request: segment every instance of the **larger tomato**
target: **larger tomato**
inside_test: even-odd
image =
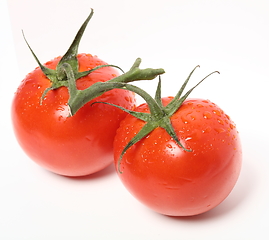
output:
[[[137,59],[129,71],[119,76],[114,65],[108,65],[97,57],[89,54],[78,54],[78,47],[85,29],[93,14],[93,9],[90,14],[82,25],[68,50],[63,57],[59,57],[42,65],[27,42],[28,46],[39,66],[23,80],[15,95],[12,106],[12,117],[15,133],[20,144],[25,151],[32,159],[45,168],[58,174],[69,176],[79,176],[91,174],[104,168],[113,162],[113,140],[120,121],[125,117],[126,113],[120,110],[107,105],[92,105],[93,102],[103,101],[129,109],[133,109],[135,105],[134,93],[122,89],[129,82],[141,80],[150,80],[163,73],[164,69],[139,69],[141,59]]]
[[[95,105],[91,106],[92,101],[83,106],[74,116],[70,117],[68,103],[69,95],[67,87],[62,87],[48,92],[40,105],[40,100],[43,93],[51,84],[50,80],[45,76],[39,67],[27,75],[20,85],[15,95],[12,106],[12,117],[15,133],[19,143],[26,153],[37,163],[47,169],[55,173],[68,176],[80,176],[90,174],[100,170],[104,168],[113,162],[113,140],[120,121],[124,118],[126,114],[120,110],[107,105]],[[118,71],[111,67],[105,67],[97,70],[86,76],[81,78],[76,81],[77,88],[81,90],[86,88],[97,82],[105,82],[118,75]],[[128,91],[119,89],[113,89],[94,100],[107,101],[132,109],[135,103],[134,98],[134,94]],[[86,71],[95,67],[106,63],[95,56],[88,54],[80,54],[77,56],[79,64],[79,72]],[[55,69],[61,57],[57,57],[44,65],[51,69]]]
[[[178,100],[180,107],[174,112],[169,104],[176,98],[169,97],[158,99],[159,92],[155,101],[148,101],[153,105],[145,104],[139,106],[122,121],[115,138],[114,149],[115,164],[121,180],[130,193],[147,206],[159,213],[172,216],[187,216],[199,214],[208,211],[222,202],[232,190],[239,176],[242,155],[240,142],[238,133],[234,124],[228,115],[215,104],[208,100],[198,99],[187,99],[182,103]],[[174,128],[175,137],[171,137],[172,132]],[[143,112],[144,119],[138,114]],[[155,103],[159,102],[159,109]]]

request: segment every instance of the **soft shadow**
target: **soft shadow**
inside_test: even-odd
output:
[[[76,181],[87,181],[94,180],[102,178],[107,177],[113,174],[116,174],[116,170],[115,169],[114,164],[110,164],[108,167],[104,168],[104,169],[92,174],[84,176],[76,177],[72,177],[64,176],[67,178]]]
[[[219,218],[232,212],[232,211],[236,211],[237,208],[241,206],[244,201],[250,196],[252,191],[256,186],[258,177],[254,170],[248,163],[249,162],[244,162],[239,178],[236,185],[228,197],[221,203],[213,209],[209,211],[195,216],[179,217],[175,217],[169,216],[170,219],[177,221],[206,221]]]

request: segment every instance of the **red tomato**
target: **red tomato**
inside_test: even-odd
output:
[[[126,115],[126,113],[109,105],[98,104],[91,106],[91,103],[97,101],[104,101],[116,104],[132,110],[135,104],[134,94],[126,90],[116,89],[110,91],[84,105],[74,116],[68,117],[69,113],[68,102],[69,96],[68,89],[64,87],[49,91],[46,95],[41,106],[40,101],[42,94],[47,88],[51,86],[51,81],[44,75],[39,67],[38,67],[23,80],[15,95],[12,106],[12,117],[15,133],[20,145],[27,154],[37,163],[43,167],[55,173],[68,176],[80,176],[90,174],[100,170],[104,168],[113,162],[113,141],[116,131],[119,126],[120,122]],[[115,68],[105,67],[97,70],[84,77],[80,78],[76,82],[78,89],[82,90],[97,82],[105,82],[119,75]],[[79,71],[86,71],[95,67],[106,63],[95,56],[87,54],[80,54],[77,56],[79,64]],[[57,57],[44,65],[54,70],[61,57]]]
[[[191,149],[191,152],[186,151],[177,144],[163,128],[158,127],[145,137],[127,150],[122,159],[118,175],[123,183],[130,192],[135,197],[150,208],[164,215],[177,216],[187,216],[199,214],[207,211],[215,207],[225,199],[233,188],[238,178],[241,166],[242,153],[238,133],[234,124],[229,117],[217,106],[214,103],[200,99],[187,99],[181,106],[171,117],[171,121],[179,140],[186,149]],[[136,118],[129,114],[121,123],[120,127],[117,131],[114,143],[114,156],[116,168],[118,168],[118,160],[124,148],[129,142],[141,129],[145,124],[145,122]],[[142,104],[133,111],[149,113],[148,104]],[[170,102],[172,98],[162,98],[164,107]]]

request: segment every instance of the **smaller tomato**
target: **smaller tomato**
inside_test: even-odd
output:
[[[242,155],[240,140],[235,125],[230,118],[223,110],[209,100],[197,99],[185,99],[194,88],[181,98],[180,96],[188,80],[175,98],[169,97],[160,99],[160,85],[154,100],[138,89],[129,87],[146,99],[148,103],[140,105],[134,111],[126,111],[130,113],[121,123],[114,141],[114,160],[120,179],[131,194],[147,206],[155,211],[165,215],[176,216],[185,216],[196,215],[207,211],[217,206],[229,195],[237,180],[240,172]]]

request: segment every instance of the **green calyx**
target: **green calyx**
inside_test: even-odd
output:
[[[108,81],[104,82],[98,82],[92,85],[88,88],[84,90],[78,90],[75,85],[75,81],[72,80],[72,76],[68,77],[70,98],[68,103],[71,111],[71,115],[75,114],[83,105],[95,98],[101,95],[105,92],[116,88],[123,89],[127,89],[125,84],[129,82],[144,80],[152,80],[159,75],[164,73],[164,69],[151,69],[153,68],[140,69],[139,67],[141,63],[141,59],[137,58],[135,62],[128,72],[125,73]]]
[[[188,152],[192,151],[192,149],[187,149],[181,144],[173,127],[170,118],[180,107],[185,100],[194,89],[210,75],[217,72],[213,72],[207,76],[182,96],[182,94],[192,74],[198,66],[193,69],[175,97],[167,106],[163,106],[161,98],[161,82],[160,75],[166,72],[162,69],[151,69],[153,68],[140,69],[141,59],[137,58],[130,70],[117,77],[105,82],[98,82],[83,90],[76,89],[76,80],[89,74],[98,69],[105,67],[116,67],[122,71],[122,69],[114,65],[101,65],[87,71],[79,72],[79,65],[77,57],[79,44],[88,23],[93,15],[93,9],[79,30],[68,50],[59,62],[55,70],[42,65],[28,43],[24,36],[25,41],[42,71],[51,82],[51,86],[44,91],[41,98],[40,105],[46,95],[50,90],[54,90],[61,87],[67,87],[69,92],[69,98],[68,103],[70,110],[70,116],[73,116],[80,108],[93,99],[108,91],[116,88],[128,90],[136,93],[142,97],[147,103],[151,113],[142,113],[128,110],[116,105],[108,103],[105,103],[119,108],[137,118],[147,122],[144,126],[124,148],[118,161],[118,170],[121,174],[120,167],[123,156],[128,149],[158,127],[165,129],[166,131],[182,149]],[[141,80],[151,80],[157,77],[159,76],[159,82],[154,99],[142,89],[128,83]]]
[[[78,90],[76,86],[76,80],[82,77],[86,76],[96,70],[105,67],[114,67],[120,69],[123,73],[122,69],[117,66],[113,65],[101,65],[87,71],[81,72],[78,71],[79,65],[77,57],[79,44],[88,23],[94,14],[93,9],[91,9],[91,12],[80,28],[68,50],[59,62],[55,70],[48,68],[40,63],[40,62],[28,43],[23,34],[23,36],[32,54],[37,62],[39,66],[42,71],[51,82],[51,86],[44,91],[41,98],[40,104],[42,104],[42,101],[46,95],[50,90],[54,90],[60,87],[67,87],[69,91],[69,99],[68,103],[70,110],[70,116],[74,115],[82,106],[91,100],[101,95],[105,92],[117,88],[124,88],[125,85],[119,85],[119,83],[125,83],[142,80],[151,80],[159,75],[164,73],[164,69],[153,69],[149,68],[145,69],[140,69],[141,59],[139,58],[137,59],[129,71],[106,82],[98,82],[92,85],[88,88],[84,90]]]
[[[159,81],[157,89],[154,98],[142,89],[130,84],[123,84],[125,89],[132,91],[136,93],[142,97],[147,103],[150,111],[150,113],[137,112],[128,110],[119,106],[113,104],[102,102],[119,108],[146,123],[143,127],[131,140],[124,148],[118,160],[118,170],[121,174],[120,166],[123,156],[128,149],[143,138],[147,136],[151,132],[158,127],[163,128],[183,150],[190,153],[193,149],[186,149],[179,140],[170,120],[171,116],[179,109],[182,104],[194,89],[200,84],[208,77],[214,73],[220,73],[216,71],[211,73],[204,78],[182,96],[182,94],[193,73],[198,66],[196,66],[185,81],[180,89],[176,95],[173,99],[167,106],[163,106],[161,98],[161,79],[159,76]]]

